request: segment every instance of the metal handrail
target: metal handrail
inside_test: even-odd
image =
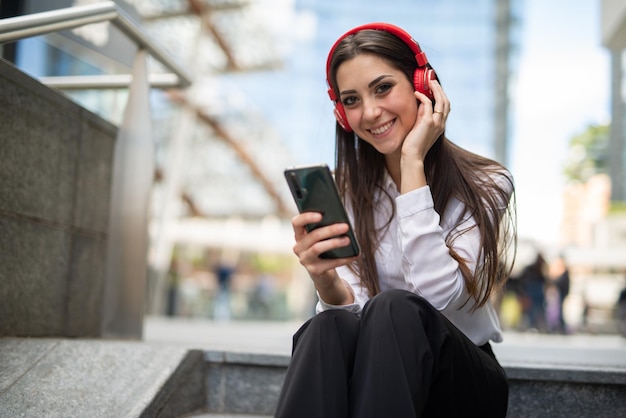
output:
[[[43,76],[39,77],[39,81],[45,85],[62,90],[102,89],[119,89],[127,87],[132,80],[132,74],[116,74],[114,75],[92,75],[70,76]],[[148,84],[153,87],[165,89],[179,86],[178,77],[172,73],[157,73],[148,75]]]
[[[110,21],[141,48],[145,48],[151,55],[165,67],[174,73],[175,79],[173,79],[171,74],[160,74],[160,80],[171,80],[167,83],[160,83],[160,87],[188,87],[191,83],[191,78],[182,67],[178,65],[160,48],[153,42],[145,32],[112,1],[107,1],[90,5],[73,7],[9,18],[0,19],[0,43],[12,42],[25,38],[70,29],[92,23]],[[84,85],[85,88],[111,88],[111,84],[106,81],[100,85],[95,75],[87,79],[89,83]],[[55,77],[46,77],[47,84],[55,84]],[[78,81],[72,84],[75,89],[78,85]],[[64,77],[66,84],[69,77]],[[101,76],[106,78],[111,76]]]

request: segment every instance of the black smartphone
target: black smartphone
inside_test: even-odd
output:
[[[308,211],[320,212],[324,216],[320,222],[307,225],[307,230],[310,231],[316,228],[337,223],[346,223],[350,226],[346,235],[351,239],[348,246],[334,249],[320,254],[320,258],[343,258],[357,256],[360,250],[352,227],[340,197],[329,167],[324,164],[286,168],[284,174],[293,197],[300,213]]]

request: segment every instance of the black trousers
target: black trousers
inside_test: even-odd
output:
[[[292,356],[279,399],[275,418],[341,418],[482,417],[505,417],[508,403],[508,381],[489,344],[478,347],[424,299],[410,292],[399,290],[389,290],[379,294],[366,304],[360,317],[344,310],[332,310],[323,312],[310,319],[294,335]]]

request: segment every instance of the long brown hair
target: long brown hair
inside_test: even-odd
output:
[[[475,301],[475,308],[484,305],[495,291],[499,290],[508,278],[513,265],[517,238],[515,213],[514,186],[508,171],[498,162],[475,154],[456,145],[447,139],[444,132],[429,151],[425,159],[425,173],[434,201],[434,209],[441,215],[453,197],[465,204],[466,213],[455,222],[457,226],[469,217],[473,217],[481,238],[481,257],[475,271],[471,271],[467,261],[454,251],[453,242],[468,230],[462,230],[450,233],[445,238],[451,256],[458,262],[468,293]],[[374,257],[380,238],[395,214],[394,201],[382,187],[386,168],[384,156],[352,132],[347,132],[337,123],[336,134],[336,165],[335,178],[339,190],[354,210],[354,228],[362,250],[362,257],[350,267],[360,275],[362,284],[372,297],[380,292],[379,280]],[[344,62],[360,54],[372,54],[380,57],[405,74],[410,82],[417,65],[414,55],[408,46],[396,36],[381,30],[363,30],[347,37],[338,44],[330,61],[329,80],[339,98],[336,76],[337,69]],[[375,229],[374,214],[380,196],[390,200],[394,211],[380,231]]]

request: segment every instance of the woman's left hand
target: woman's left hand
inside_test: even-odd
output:
[[[432,146],[445,130],[446,120],[450,111],[450,102],[438,81],[431,80],[429,86],[433,93],[435,101],[434,106],[430,98],[419,92],[415,91],[415,96],[419,102],[416,121],[414,126],[405,139],[402,148],[402,158],[414,159],[423,162],[426,155]]]

